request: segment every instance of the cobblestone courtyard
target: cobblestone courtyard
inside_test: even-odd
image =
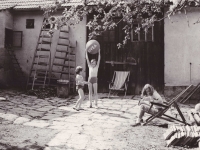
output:
[[[25,146],[28,139],[34,141],[25,131],[21,132],[23,129],[27,128],[34,137],[36,141],[40,138],[40,134],[46,138],[40,148],[36,147],[28,148],[29,149],[59,150],[78,149],[89,149],[93,150],[98,149],[120,149],[118,150],[127,149],[144,149],[143,142],[146,142],[146,149],[169,149],[164,147],[165,141],[161,139],[163,134],[166,129],[158,126],[167,123],[171,123],[162,121],[160,119],[148,126],[142,127],[131,127],[130,125],[134,123],[134,119],[138,110],[138,105],[139,96],[135,96],[132,100],[130,96],[125,99],[116,98],[112,99],[105,98],[99,99],[98,104],[99,108],[87,108],[89,107],[87,96],[82,105],[84,110],[77,111],[72,109],[77,97],[69,98],[65,99],[54,97],[39,99],[33,96],[29,96],[15,91],[1,91],[0,96],[8,95],[8,100],[0,101],[0,113],[1,131],[8,127],[18,129],[20,133],[10,133],[9,135],[16,135],[19,139],[24,138],[15,142],[7,141],[7,137],[1,134],[0,145],[2,150],[7,145],[17,146],[18,150],[23,150],[20,146],[23,142]],[[192,107],[192,105],[187,107],[183,107],[183,113],[186,114],[186,111]],[[131,143],[132,139],[135,143]],[[160,142],[157,142],[159,138]]]

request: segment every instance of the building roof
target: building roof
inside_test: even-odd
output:
[[[0,10],[2,10],[12,8],[15,10],[19,10],[34,9],[38,9],[42,6],[46,4],[46,5],[50,5],[55,3],[55,0],[0,0]],[[77,5],[81,5],[83,1],[84,0],[70,0],[70,2],[65,4],[64,6]]]

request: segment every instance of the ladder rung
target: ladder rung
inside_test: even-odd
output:
[[[37,43],[39,44],[51,44],[51,42],[47,41],[43,41],[41,42]]]
[[[71,60],[65,57],[55,56],[55,58],[60,59],[69,60]]]
[[[39,73],[39,75],[35,75],[37,76],[35,78],[40,79],[42,79],[46,77],[44,76],[39,76],[41,75],[45,75],[43,73]],[[30,76],[30,78],[34,78],[35,77],[33,76],[34,75]],[[49,78],[47,75],[46,78]]]
[[[49,29],[43,29],[40,31],[49,31]]]
[[[43,69],[36,69],[38,70],[33,69],[31,70],[32,72],[35,71],[39,73],[42,73],[49,72],[47,69],[47,71]]]
[[[32,64],[36,65],[37,64],[43,66],[47,66],[49,64],[46,62],[37,62],[39,63],[35,62]]]
[[[56,66],[60,66],[73,68],[75,67],[69,66],[68,64],[64,64],[54,63],[52,64]]]
[[[69,44],[58,43],[58,45],[60,45],[70,47]]]
[[[37,51],[50,51],[50,49],[42,48],[38,48]]]
[[[74,75],[74,73],[70,73],[65,71],[58,71],[52,70],[52,72],[57,73],[65,74],[69,74]]]
[[[70,53],[68,51],[64,50],[56,50],[56,52],[61,52]]]
[[[56,45],[66,46],[70,48],[74,48],[76,47],[71,46],[68,44],[59,43]]]
[[[69,47],[71,48],[75,48],[77,47],[71,46]]]
[[[74,61],[74,59],[70,59],[65,57],[55,56],[55,58],[59,59],[63,59],[67,61]]]
[[[43,86],[45,84],[38,83],[34,83],[34,87],[36,85],[37,86],[38,85],[42,85]],[[31,83],[28,83],[28,85],[33,85],[32,81]]]
[[[38,37],[47,38],[52,38],[50,36],[46,35],[41,35]]]
[[[68,32],[70,31],[64,30],[60,30],[60,32],[70,33]]]
[[[65,50],[58,50],[57,48],[56,52],[65,52],[66,53],[74,56],[75,54],[69,52]]]
[[[69,41],[69,38],[67,37],[59,36],[60,39],[68,39]]]
[[[49,55],[35,55],[35,57],[44,58],[49,58]]]

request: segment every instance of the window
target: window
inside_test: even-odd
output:
[[[131,37],[131,41],[134,42],[141,42],[139,41],[143,42],[141,41],[150,42],[150,41],[153,42],[154,40],[154,27],[150,27],[146,33],[145,30],[141,28],[140,29],[139,33],[137,33],[135,32],[136,28],[137,28],[141,25],[139,24],[133,24],[132,26]]]
[[[13,47],[18,47],[18,48],[22,47],[22,31],[13,31]]]
[[[26,28],[29,29],[34,28],[34,19],[26,19]]]

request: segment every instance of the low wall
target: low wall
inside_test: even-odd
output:
[[[164,91],[164,96],[167,97],[165,98],[169,100],[173,98],[183,91],[183,90],[187,88],[187,86],[165,86]],[[195,104],[200,102],[200,88],[185,102],[187,103],[191,103]],[[186,96],[188,93],[188,92],[183,96],[182,97],[182,98]]]

